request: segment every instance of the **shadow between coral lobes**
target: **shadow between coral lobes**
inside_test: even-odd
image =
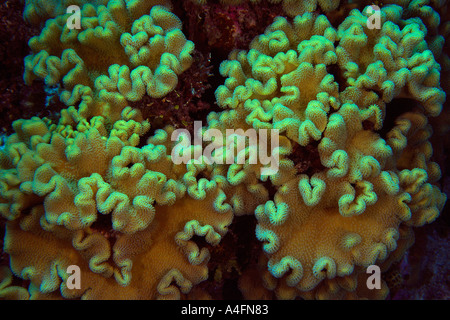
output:
[[[252,214],[234,217],[233,221],[227,233],[222,240],[217,246],[212,246],[206,242],[204,237],[194,236],[192,240],[196,243],[199,249],[206,248],[209,250],[211,257],[208,263],[208,279],[202,282],[197,285],[198,289],[205,291],[215,300],[242,300],[243,298],[238,286],[238,280],[241,274],[249,268],[255,268],[262,249],[261,243],[254,236],[256,224],[256,217]]]

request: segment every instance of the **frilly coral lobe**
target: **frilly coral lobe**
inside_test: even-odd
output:
[[[14,74],[19,92],[30,91],[20,100],[11,91],[2,93],[6,113],[15,108],[28,107],[22,116],[12,112],[4,120],[0,157],[0,211],[2,235],[0,263],[0,299],[444,299],[449,297],[437,272],[445,273],[437,243],[448,244],[448,190],[449,108],[446,96],[449,86],[447,5],[445,1],[386,1],[375,10],[367,1],[278,1],[140,0],[56,1],[27,0],[23,6],[16,0],[7,25],[21,31],[15,45],[28,41],[29,52],[20,51],[23,67],[12,66],[8,71]],[[277,132],[267,140],[278,157],[276,173],[264,174],[267,162],[251,160],[255,146],[245,144],[238,154],[224,148],[214,148],[212,161],[199,151],[209,147],[208,138],[180,148],[175,137],[179,129],[192,138],[211,132],[220,133],[222,138],[231,130],[249,140],[248,132]],[[381,269],[380,288],[368,288],[368,267],[374,265]],[[79,6],[80,28],[68,28],[68,5]],[[80,267],[80,287],[69,286],[68,266]],[[4,52],[5,59],[18,60],[14,53]],[[176,155],[190,156],[191,161],[177,161]],[[419,274],[424,270],[431,275],[422,279]],[[375,28],[367,22],[375,18]]]

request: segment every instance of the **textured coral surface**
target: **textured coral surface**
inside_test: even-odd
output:
[[[449,250],[450,138],[450,107],[446,98],[450,85],[448,1],[390,0],[378,3],[375,12],[369,1],[331,0],[171,0],[101,0],[91,1],[9,0],[0,5],[0,50],[2,73],[0,80],[0,110],[2,131],[0,155],[0,299],[449,299]],[[266,144],[238,146],[251,129],[260,135],[271,129],[267,144],[279,143],[271,152],[277,156],[277,171],[267,171],[269,163],[253,159],[252,152],[268,152]],[[198,150],[211,147],[206,139],[197,144],[184,144],[174,138],[179,129],[184,129],[182,137],[214,133],[212,161]],[[381,288],[369,289],[367,268],[373,264],[381,268]],[[79,6],[80,28],[68,28],[72,13],[66,11],[70,4]],[[79,266],[81,278],[80,287],[71,288],[69,266]],[[222,147],[229,129],[237,130],[231,148]],[[180,163],[179,156],[193,160]]]

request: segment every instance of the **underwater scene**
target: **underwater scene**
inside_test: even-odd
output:
[[[450,300],[450,204],[450,103],[450,5],[448,0],[6,0],[0,3],[0,300],[37,300],[70,299],[103,300]]]

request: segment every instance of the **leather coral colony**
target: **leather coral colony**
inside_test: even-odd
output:
[[[381,7],[379,29],[367,29],[368,8],[354,8],[337,25],[328,17],[345,5],[336,1],[273,1],[286,9],[286,17],[277,16],[261,35],[252,40],[247,50],[233,50],[219,68],[226,82],[214,89],[219,110],[209,112],[204,129],[217,129],[225,134],[227,129],[277,129],[280,135],[279,172],[269,176],[260,174],[261,164],[222,164],[193,161],[176,165],[172,159],[174,125],[154,130],[152,120],[144,117],[142,111],[129,106],[147,96],[161,100],[176,88],[181,74],[194,66],[194,43],[183,34],[182,21],[170,10],[174,8],[167,1],[77,1],[81,9],[81,30],[67,29],[64,4],[28,0],[24,15],[27,20],[44,26],[40,35],[30,39],[31,54],[25,58],[25,82],[41,79],[49,86],[60,86],[60,98],[66,105],[56,123],[45,118],[19,119],[12,124],[15,132],[7,138],[0,152],[0,213],[7,222],[3,250],[9,255],[10,265],[0,273],[0,297],[14,299],[74,298],[93,299],[167,299],[215,297],[196,290],[207,281],[219,281],[220,272],[211,272],[218,263],[211,251],[230,250],[224,242],[234,224],[242,215],[255,218],[244,232],[253,234],[256,245],[249,249],[258,259],[244,268],[236,263],[239,287],[244,298],[315,299],[383,299],[390,291],[384,280],[381,290],[369,290],[366,285],[366,267],[376,264],[384,271],[401,259],[414,240],[414,228],[436,220],[447,199],[436,184],[442,173],[432,157],[430,120],[445,111],[445,94],[439,83],[442,66],[436,61],[447,61],[442,52],[443,40],[427,38],[427,28],[436,28],[423,13],[430,9],[405,12],[408,1]],[[66,269],[75,264],[81,269],[81,289],[68,289]],[[402,98],[415,102],[411,108],[399,113]],[[12,278],[28,280],[28,286],[18,286]],[[311,154],[317,158],[302,166]],[[243,1],[224,4],[239,6]]]

